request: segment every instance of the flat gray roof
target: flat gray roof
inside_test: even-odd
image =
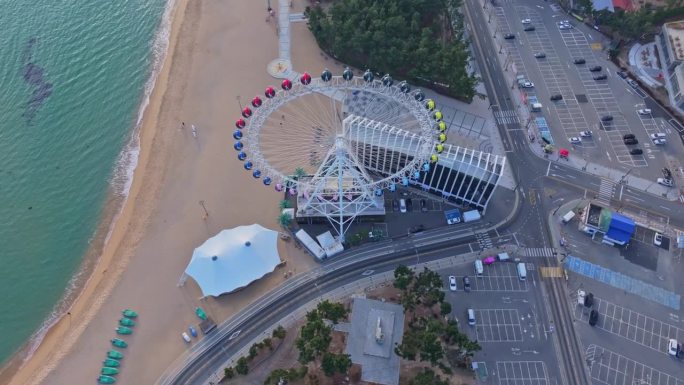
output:
[[[394,352],[394,347],[401,343],[403,334],[404,315],[402,305],[362,298],[354,298],[352,306],[351,326],[347,340],[346,353],[350,355],[353,363],[358,364],[362,367],[362,381],[388,385],[397,385],[399,381],[400,359]],[[378,319],[380,323],[381,339],[376,339]]]

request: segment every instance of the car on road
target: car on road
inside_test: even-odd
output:
[[[602,70],[602,67],[598,65],[594,66],[593,66],[589,68],[589,71],[594,72],[598,72]]]
[[[405,213],[407,212],[406,201],[407,200],[403,199],[404,198],[400,199],[399,208],[400,206],[400,211],[401,213]]]
[[[661,233],[656,232],[654,235],[653,244],[657,246],[661,246],[663,237]]]
[[[663,133],[657,133],[653,134],[650,134],[650,138],[653,139],[665,139],[666,137],[667,136]]]
[[[525,19],[524,19],[521,21],[523,25],[524,24],[529,24],[531,23],[531,19],[527,18]]]
[[[428,211],[426,201],[425,199],[420,199],[420,204],[421,212],[426,212]]]
[[[623,140],[630,139],[635,139],[635,135],[631,133],[623,135]]]
[[[394,212],[399,211],[399,203],[397,199],[393,199],[392,202],[392,208]]]
[[[609,122],[613,120],[613,116],[611,115],[605,115],[601,117],[601,121],[605,122]]]
[[[546,58],[546,54],[542,52],[538,52],[534,54],[534,57],[537,58]]]
[[[454,276],[449,276],[449,287],[451,291],[455,291],[457,290],[456,277]]]
[[[551,101],[555,101],[562,100],[563,98],[561,94],[554,94],[556,95],[552,95],[550,98]]]
[[[667,140],[665,139],[652,139],[652,142],[656,145],[665,145],[667,142]]]
[[[668,343],[668,354],[672,356],[677,357],[679,352],[679,347],[678,343],[676,339],[670,339]]]
[[[636,112],[640,115],[651,115],[652,111],[651,109],[640,109]]]
[[[668,187],[673,187],[673,183],[672,179],[666,178],[657,178],[657,183]]]
[[[628,75],[625,71],[618,71],[617,74],[619,76],[623,79],[626,79]]]
[[[515,35],[511,33],[507,33],[505,34],[504,35],[504,39],[511,40],[509,39],[514,39],[515,37]]]
[[[599,80],[605,80],[607,79],[607,75],[606,74],[602,74],[600,75],[594,76],[593,79],[598,81]]]
[[[595,326],[597,323],[599,316],[599,314],[597,310],[596,309],[592,309],[590,313],[589,320],[589,325],[591,326]]]
[[[409,228],[409,232],[412,234],[418,233],[424,231],[425,229],[424,225],[420,224],[420,225],[413,226]]]
[[[627,145],[634,145],[638,144],[638,140],[635,138],[626,138],[628,139],[623,139],[624,144]]]
[[[571,137],[567,140],[572,144],[579,144],[581,143],[581,139],[578,137]]]
[[[534,26],[530,25],[524,28],[524,31],[528,32],[531,31],[535,31],[536,28]]]
[[[630,150],[630,155],[639,155],[643,154],[643,150],[638,148],[635,148]]]
[[[592,137],[592,131],[581,131],[580,133],[580,137],[584,137],[587,138]]]
[[[577,58],[573,60],[573,63],[576,64],[584,64],[586,63],[585,59],[581,58]]]
[[[524,88],[532,88],[534,87],[534,83],[530,82],[526,82],[522,83],[521,87]]]
[[[464,291],[466,292],[470,292],[471,290],[471,285],[470,280],[468,276],[464,276],[463,279]]]

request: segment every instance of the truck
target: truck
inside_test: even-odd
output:
[[[466,223],[474,221],[481,219],[481,215],[479,211],[477,210],[471,210],[463,213],[463,221]]]
[[[575,214],[573,211],[569,211],[562,217],[562,221],[565,225],[566,224],[572,220],[575,216]]]

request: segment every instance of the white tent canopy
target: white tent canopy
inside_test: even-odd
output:
[[[192,258],[184,273],[190,276],[197,282],[205,296],[215,296],[234,291],[245,286],[271,272],[281,262],[277,247],[278,232],[267,229],[257,224],[242,226],[222,231],[215,236],[207,240],[193,252]]]

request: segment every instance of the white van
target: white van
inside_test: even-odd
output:
[[[572,211],[567,212],[562,218],[562,222],[566,224],[572,220],[575,216],[575,213]]]
[[[476,325],[476,321],[475,317],[474,310],[470,308],[468,308],[467,311],[468,323],[470,326],[474,326]]]
[[[509,261],[510,259],[510,258],[509,254],[504,252],[505,253],[500,253],[497,255],[497,259],[502,262]]]
[[[526,279],[526,268],[525,263],[521,263],[523,262],[517,264],[517,270],[519,278],[521,281],[525,281]]]
[[[532,103],[531,106],[531,111],[534,112],[539,112],[541,111],[543,106],[542,105],[541,103]]]
[[[483,275],[483,265],[482,261],[478,259],[474,262],[474,266],[475,274],[477,277],[482,277]]]

